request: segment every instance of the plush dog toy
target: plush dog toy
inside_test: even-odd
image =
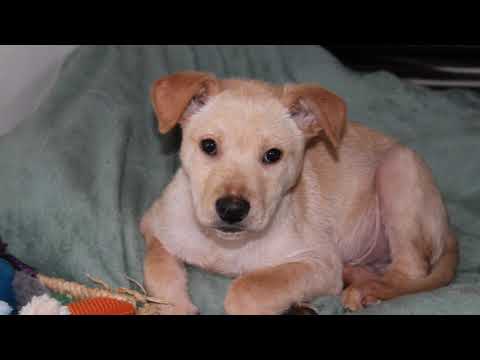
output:
[[[80,284],[46,276],[22,262],[7,252],[7,245],[0,239],[0,315],[60,315],[145,315],[161,313],[161,306],[171,306],[171,305],[155,298],[148,297],[143,287],[132,279],[142,290],[144,294],[125,288],[113,289],[102,281],[98,279],[90,278],[95,282],[102,285],[103,289],[90,288]]]
[[[32,268],[18,260],[13,256],[7,253],[7,246],[0,237],[0,315],[14,315],[31,300],[34,296],[41,296],[48,293],[48,289],[36,278],[36,271]]]

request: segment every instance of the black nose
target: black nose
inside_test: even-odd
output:
[[[250,206],[249,202],[244,199],[240,197],[227,196],[222,198],[218,199],[216,203],[216,209],[217,213],[221,219],[227,223],[232,224],[237,223],[243,220],[246,216],[250,210]]]

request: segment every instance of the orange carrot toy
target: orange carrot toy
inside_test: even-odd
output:
[[[71,303],[67,306],[69,310],[71,315],[135,315],[136,311],[134,307],[131,303],[111,298],[103,297],[98,297],[94,298],[89,298],[85,299],[75,302]]]

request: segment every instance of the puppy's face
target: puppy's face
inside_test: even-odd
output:
[[[323,131],[336,142],[343,124],[334,123],[335,119],[342,123],[344,115],[341,104],[329,104],[333,95],[318,87],[293,86],[289,87],[276,87],[256,81],[228,80],[220,81],[205,73],[181,73],[158,81],[154,87],[152,94],[161,132],[166,132],[178,122],[182,125],[183,133],[181,152],[182,166],[189,179],[195,215],[200,225],[215,230],[218,236],[228,239],[236,239],[243,233],[263,231],[270,223],[283,197],[296,183],[303,167],[303,159],[307,140]],[[342,113],[336,117],[328,116],[332,107]],[[175,90],[178,97],[174,97]]]
[[[203,107],[193,114],[183,128],[183,140],[181,150],[182,166],[190,180],[195,213],[201,225],[217,229],[222,232],[261,231],[268,225],[283,196],[296,182],[302,167],[305,139],[291,117],[287,108],[273,95],[259,91],[244,92],[234,89],[226,90],[211,98]]]

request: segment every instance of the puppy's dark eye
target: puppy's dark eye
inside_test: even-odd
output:
[[[278,149],[274,148],[269,150],[264,154],[262,161],[263,163],[268,164],[272,164],[277,162],[281,159],[282,155],[282,151]]]
[[[212,156],[216,155],[217,151],[217,145],[215,141],[211,139],[205,139],[201,141],[200,146],[203,152],[210,156]]]

